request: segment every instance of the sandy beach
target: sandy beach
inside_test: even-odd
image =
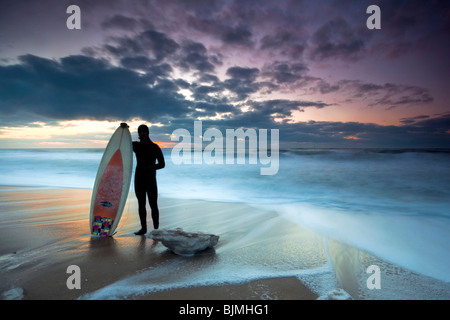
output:
[[[1,198],[0,236],[1,240],[0,254],[1,280],[0,289],[4,299],[61,300],[82,298],[91,293],[117,281],[149,270],[153,267],[176,260],[186,261],[185,268],[200,268],[205,264],[212,264],[217,257],[215,249],[210,249],[193,257],[180,257],[167,250],[163,245],[143,236],[136,236],[132,233],[140,227],[135,209],[136,204],[131,193],[129,204],[126,208],[116,235],[112,238],[93,238],[89,235],[88,216],[91,191],[82,189],[62,189],[2,187],[0,192]],[[208,285],[160,290],[128,297],[129,299],[210,300],[291,299],[316,299],[317,295],[304,285],[296,277],[278,277],[233,284]],[[199,209],[209,211],[213,214],[224,210],[241,211],[256,210],[243,206],[225,203],[207,203],[203,201],[160,199],[162,225],[171,228],[175,226],[190,228],[195,226],[190,221]],[[71,273],[66,273],[69,265],[78,265],[81,271],[81,289],[69,290],[66,283]],[[108,299],[107,295],[100,298]]]
[[[109,238],[96,238],[89,235],[89,210],[91,189],[75,189],[24,187],[0,187],[0,299],[15,300],[177,300],[222,300],[226,301],[251,300],[304,300],[329,299],[328,293],[342,287],[354,299],[449,299],[449,284],[411,272],[356,248],[325,238],[291,223],[271,210],[240,203],[175,199],[160,197],[161,228],[172,229],[180,227],[187,231],[213,233],[220,236],[219,243],[213,248],[190,257],[178,256],[167,249],[164,245],[145,236],[135,236],[133,232],[139,229],[136,200],[131,192],[116,234]],[[369,290],[366,284],[369,275],[366,270],[371,265],[381,266],[382,290]],[[72,274],[67,268],[74,265],[80,268],[80,288],[69,289],[67,283]],[[336,294],[330,298],[343,298]]]

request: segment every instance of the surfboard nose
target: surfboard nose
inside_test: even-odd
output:
[[[122,123],[121,122],[120,127],[124,128],[128,128],[130,127],[126,124],[128,123]]]

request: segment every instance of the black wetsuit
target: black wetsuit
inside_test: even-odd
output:
[[[137,164],[135,174],[135,193],[138,200],[138,208],[141,225],[143,230],[147,231],[146,195],[148,196],[154,228],[158,230],[159,224],[159,212],[157,202],[157,198],[158,194],[156,178],[156,170],[164,168],[165,164],[164,157],[159,146],[154,143],[149,139],[133,142],[133,150],[136,154]],[[156,159],[158,162],[156,165]]]

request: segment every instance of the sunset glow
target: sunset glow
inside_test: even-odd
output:
[[[80,4],[81,18],[79,29],[69,29],[66,24],[66,4],[61,1],[32,2],[19,0],[0,3],[0,40],[3,45],[0,51],[0,148],[103,147],[120,122],[128,122],[133,135],[139,124],[146,123],[151,129],[151,138],[170,148],[170,134],[178,128],[191,128],[195,120],[203,120],[205,127],[214,127],[223,131],[229,128],[280,129],[280,142],[293,147],[312,146],[323,147],[449,147],[450,92],[445,84],[450,72],[448,61],[448,21],[445,2],[395,1],[378,1],[382,19],[381,28],[372,29],[367,26],[369,1],[327,1],[323,2],[269,1],[248,2],[223,0],[200,2],[143,0],[132,5],[116,0],[94,6]],[[40,14],[23,16],[23,7]]]

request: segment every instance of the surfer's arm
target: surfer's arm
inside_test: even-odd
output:
[[[165,167],[165,160],[162,152],[160,148],[158,146],[157,148],[157,159],[158,163],[155,166],[155,168],[156,170],[161,169]]]

